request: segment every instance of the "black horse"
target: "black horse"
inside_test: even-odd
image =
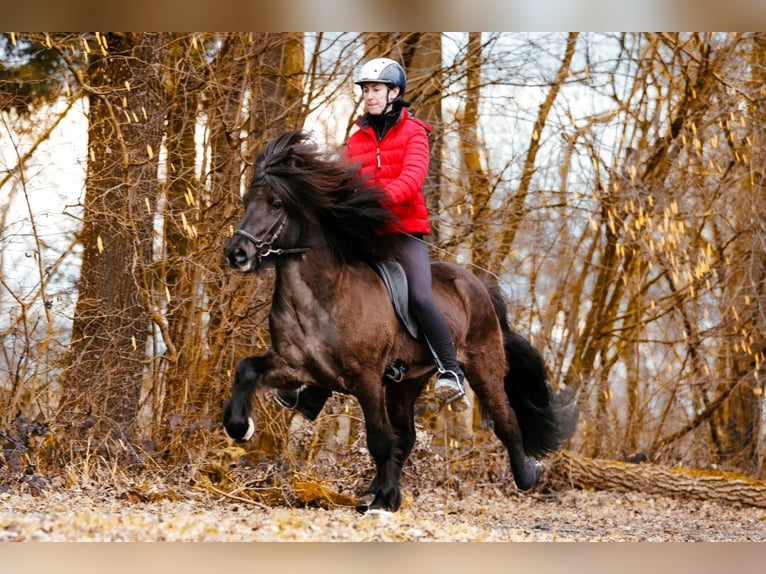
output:
[[[382,509],[396,512],[401,502],[400,477],[415,440],[414,407],[417,398],[437,368],[425,342],[410,335],[395,312],[384,282],[370,263],[390,258],[396,249],[396,236],[380,232],[394,223],[381,191],[360,181],[353,166],[320,152],[305,132],[292,131],[272,139],[257,156],[253,180],[244,196],[245,218],[223,250],[231,265],[243,272],[258,272],[268,263],[276,267],[275,287],[269,320],[271,348],[263,355],[244,358],[237,366],[230,399],[224,407],[223,423],[228,434],[238,442],[252,437],[251,398],[258,386],[293,390],[301,385],[314,385],[355,396],[364,412],[367,444],[377,470],[375,478],[358,501],[356,510]],[[531,489],[540,479],[544,468],[535,459],[557,450],[574,431],[578,414],[570,400],[550,389],[541,355],[528,341],[510,329],[500,290],[460,267],[443,262],[432,263],[434,297],[454,335],[459,358],[474,393],[491,418],[494,431],[508,451],[516,485],[523,490]],[[395,381],[385,373],[392,364],[407,366],[404,380]]]

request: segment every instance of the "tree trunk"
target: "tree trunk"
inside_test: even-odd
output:
[[[560,451],[548,461],[547,479],[552,486],[600,490],[615,490],[623,492],[640,492],[654,495],[673,496],[732,503],[737,503],[766,508],[766,482],[728,473],[676,467],[671,468],[647,463],[634,464],[625,462],[587,458],[568,451]]]
[[[66,393],[62,406],[66,416],[90,415],[103,432],[116,429],[127,433],[136,422],[141,389],[146,363],[146,347],[152,310],[150,265],[152,258],[152,228],[157,189],[158,160],[165,115],[161,72],[156,63],[164,62],[165,34],[127,33],[104,35],[104,52],[94,53],[86,78],[90,94],[88,140],[88,160],[82,234],[83,256],[71,342],[71,367],[68,373]]]
[[[489,254],[491,249],[490,230],[488,223],[490,212],[491,189],[489,179],[481,160],[480,140],[478,132],[479,126],[479,111],[482,53],[481,32],[469,33],[468,49],[466,57],[466,93],[461,120],[459,125],[460,149],[462,160],[463,175],[461,179],[465,184],[464,194],[468,195],[471,200],[465,203],[470,206],[470,222],[471,261],[482,268],[489,268]]]
[[[232,33],[224,35],[214,61],[209,64],[208,88],[204,96],[209,129],[209,165],[201,185],[205,192],[205,200],[201,215],[202,224],[195,253],[202,275],[201,279],[209,317],[204,336],[205,355],[200,358],[190,398],[184,411],[186,416],[197,421],[207,417],[216,422],[220,420],[220,400],[224,396],[237,359],[252,349],[252,343],[244,349],[240,347],[242,341],[233,336],[236,326],[232,320],[237,316],[244,317],[236,303],[251,295],[241,292],[254,284],[254,278],[231,274],[222,255],[223,245],[237,224],[241,213],[243,134],[242,129],[245,125],[248,70],[250,65],[252,42],[248,35]]]
[[[202,85],[199,80],[203,64],[195,55],[195,43],[187,34],[176,36],[170,49],[168,71],[168,95],[170,102],[166,139],[167,157],[167,181],[165,190],[163,286],[157,296],[165,298],[167,322],[166,329],[162,334],[166,349],[164,356],[166,363],[161,387],[155,381],[154,406],[156,436],[161,442],[166,438],[167,422],[173,428],[178,426],[187,405],[203,353],[200,290],[201,271],[198,258],[194,256],[198,248],[198,235],[204,224],[200,219],[200,209],[204,200],[196,174],[197,147],[195,133],[198,117],[198,107]]]
[[[250,135],[252,144],[258,149],[268,140],[285,131],[302,128],[305,117],[302,101],[304,90],[303,73],[304,57],[302,33],[267,33],[259,36],[252,58],[252,70],[249,82],[252,90],[251,103]]]
[[[748,39],[746,52],[751,76],[747,84],[749,103],[747,110],[747,130],[739,141],[734,140],[730,142],[737,157],[744,159],[731,171],[737,174],[736,195],[731,198],[732,203],[740,205],[736,215],[743,233],[742,239],[733,245],[732,263],[727,270],[728,303],[734,311],[728,341],[724,343],[721,362],[722,378],[735,388],[728,399],[712,417],[711,428],[717,432],[717,453],[722,463],[738,465],[763,478],[766,453],[766,425],[764,399],[766,379],[760,369],[766,349],[764,310],[766,306],[766,250],[763,245],[766,234],[766,200],[764,171],[766,167],[766,104],[763,97],[763,87],[766,80],[766,33],[753,33]]]
[[[236,363],[246,356],[263,352],[270,344],[267,323],[272,291],[272,276],[246,276],[228,269],[220,251],[242,216],[241,195],[243,183],[248,184],[248,173],[243,173],[243,156],[248,157],[262,147],[266,140],[286,130],[303,126],[302,89],[303,67],[302,34],[269,33],[265,34],[227,36],[212,71],[211,83],[217,96],[210,99],[211,195],[205,219],[209,221],[203,242],[206,247],[203,259],[210,318],[207,331],[208,362],[199,374],[194,397],[199,406],[192,414],[198,419],[202,413],[216,421],[220,420],[221,397],[227,396]],[[259,449],[261,444],[272,445],[272,436],[259,428],[252,448]],[[260,424],[269,417],[256,417]],[[269,454],[275,449],[268,445]],[[249,126],[249,133],[242,131]]]
[[[429,240],[434,243],[438,243],[441,237],[440,223],[441,219],[440,209],[442,189],[442,162],[443,144],[445,132],[442,113],[442,97],[443,81],[441,33],[419,33],[411,35],[411,44],[415,48],[407,51],[410,55],[404,63],[407,71],[407,90],[404,98],[411,102],[413,113],[427,122],[434,128],[429,138],[431,154],[428,174],[423,190],[430,216],[431,230]]]

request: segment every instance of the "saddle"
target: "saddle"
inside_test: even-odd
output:
[[[422,333],[419,324],[411,314],[409,308],[407,278],[404,270],[398,262],[389,260],[375,261],[372,266],[382,279],[387,289],[397,315],[411,336],[418,340],[422,338]]]
[[[419,325],[410,312],[408,297],[408,291],[407,278],[404,270],[398,262],[387,260],[373,262],[372,266],[382,279],[388,291],[397,316],[411,336],[417,340],[423,339],[423,335]],[[395,382],[400,382],[405,379],[409,366],[402,359],[396,359],[387,366],[384,373],[385,377]]]

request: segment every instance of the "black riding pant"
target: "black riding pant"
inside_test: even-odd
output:
[[[412,236],[406,235],[401,238],[401,250],[397,259],[404,269],[407,277],[409,302],[410,309],[417,320],[434,355],[439,371],[447,370],[462,374],[456,355],[453,337],[440,311],[434,301],[432,294],[432,286],[431,265],[427,245],[421,240],[420,236]]]

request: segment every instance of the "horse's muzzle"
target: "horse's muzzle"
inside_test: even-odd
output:
[[[255,253],[251,253],[252,248],[238,236],[232,236],[226,243],[224,247],[224,254],[228,261],[230,266],[243,272],[251,271]]]

